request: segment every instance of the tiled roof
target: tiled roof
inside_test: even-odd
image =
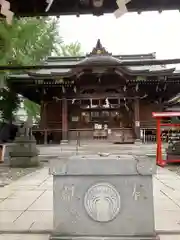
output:
[[[103,65],[104,67],[108,67],[108,65],[118,65],[118,63],[123,63],[134,60],[138,62],[144,60],[156,60],[156,54],[154,53],[143,54],[119,55],[113,55],[106,50],[101,43],[99,39],[96,45],[93,49],[91,53],[85,56],[77,57],[48,57],[44,64],[46,66],[57,65],[55,66],[72,65],[77,66],[77,68],[64,68],[43,69],[35,71],[29,71],[28,74],[10,75],[10,78],[27,78],[28,76],[32,77],[51,76],[58,75],[65,76],[69,76],[73,75],[78,71],[83,71],[83,68],[87,67],[93,64],[93,66]],[[168,73],[172,74],[172,73],[176,72],[176,74],[180,73],[180,72],[175,71],[175,68],[169,67],[162,65],[155,65],[151,66],[139,66],[117,67],[118,71],[121,71],[131,75],[143,74],[146,75],[152,75]]]

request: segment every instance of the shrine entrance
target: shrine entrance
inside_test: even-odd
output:
[[[98,140],[107,140],[115,142],[124,143],[133,143],[134,139],[133,120],[134,118],[132,110],[132,103],[128,102],[124,100],[120,103],[120,99],[110,98],[107,97],[106,99],[100,99],[80,100],[76,100],[69,106],[70,110],[69,109],[70,118],[69,123],[70,127],[69,132],[69,139],[73,139],[78,136],[82,140],[86,139],[93,140],[91,139]],[[76,129],[76,134],[74,133]]]
[[[47,70],[32,72],[24,78],[24,75],[11,75],[9,79],[12,85],[12,89],[17,92],[21,92],[23,96],[27,97],[41,105],[41,119],[39,125],[33,129],[33,133],[40,136],[35,137],[38,143],[46,143],[58,144],[62,142],[66,143],[72,140],[95,140],[95,139],[116,143],[130,143],[139,142],[145,134],[139,134],[149,129],[155,129],[155,122],[151,118],[153,111],[160,111],[162,107],[161,101],[162,91],[163,91],[164,100],[169,97],[169,93],[179,91],[178,84],[174,85],[164,79],[157,85],[160,72],[164,75],[164,68],[156,70],[156,68],[145,67],[138,67],[138,70],[132,66],[126,66],[126,63],[135,59],[140,62],[143,60],[155,59],[154,54],[121,55],[117,56],[113,55],[106,50],[98,39],[96,45],[89,54],[78,58],[70,57],[65,58],[51,57],[48,58],[45,65],[51,66],[58,63],[59,65],[74,64],[76,65],[68,69],[64,68],[58,69],[53,73]],[[167,71],[172,73],[174,69],[167,69]],[[154,76],[149,76],[150,72]],[[121,66],[123,62],[125,66]]]
[[[129,129],[129,132],[132,132],[132,125],[128,118],[129,118],[128,113],[122,106],[121,108],[117,109],[102,109],[98,111],[92,111],[91,109],[91,116],[93,124],[93,139],[104,140],[102,139],[112,140],[112,138],[118,138],[118,142],[125,142],[127,129]]]

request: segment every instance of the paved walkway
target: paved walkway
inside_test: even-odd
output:
[[[0,189],[0,240],[24,240],[22,239],[44,240],[48,240],[48,235],[33,235],[11,234],[1,234],[7,231],[14,232],[23,231],[21,232],[51,231],[53,226],[53,211],[52,213],[53,205],[52,178],[49,174],[48,168],[44,168],[19,179],[8,186]],[[156,231],[161,232],[166,231],[166,233],[172,234],[172,232],[177,233],[174,235],[162,235],[161,240],[180,240],[180,176],[166,169],[158,168],[157,174],[154,178],[154,190],[155,212]],[[46,153],[41,150],[41,154],[45,155],[49,152]],[[56,155],[55,150],[50,153],[55,155]],[[151,147],[147,149],[153,148]]]
[[[0,188],[0,231],[44,231],[42,230],[50,231],[52,230],[53,216],[52,207],[53,209],[52,200],[53,199],[52,192],[52,177],[48,173],[48,168],[44,168],[26,176],[3,188]],[[166,169],[159,168],[157,174],[154,178],[154,191],[155,207],[156,227],[157,231],[178,231],[180,235],[180,177]],[[180,236],[176,239],[180,239]]]
[[[49,235],[39,234],[0,234],[0,240],[49,240]],[[168,235],[170,236],[164,235],[160,235],[160,240],[179,240],[180,238],[180,236],[176,236],[170,235],[172,236]]]
[[[85,141],[81,142],[80,146],[76,146],[76,141],[72,141],[70,144],[58,145],[47,146],[43,145],[39,147],[40,151],[40,155],[43,157],[50,157],[52,158],[57,157],[63,154],[70,154],[68,155],[77,154],[89,154],[101,152],[107,152],[117,154],[141,154],[139,155],[146,154],[151,154],[156,155],[156,144],[112,144],[106,141],[102,142],[94,140],[95,141]],[[163,144],[163,153],[166,146],[166,144]]]

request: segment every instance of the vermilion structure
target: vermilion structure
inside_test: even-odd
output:
[[[157,125],[156,134],[157,147],[156,154],[156,162],[158,166],[164,167],[167,163],[180,162],[180,159],[170,159],[172,160],[163,159],[162,148],[161,128],[162,127],[171,127],[173,128],[180,127],[180,124],[168,123],[162,123],[162,120],[168,117],[168,118],[173,117],[180,117],[180,112],[153,112],[152,114],[153,118],[156,118],[156,127]]]

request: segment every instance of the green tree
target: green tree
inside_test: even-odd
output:
[[[58,56],[70,57],[71,56],[81,56],[83,55],[81,50],[81,46],[80,43],[76,42],[75,43],[67,44],[62,43],[57,45],[57,44],[55,45],[54,50]],[[27,99],[24,99],[23,104],[24,102],[24,107],[27,113],[27,115],[33,117],[33,118],[37,123],[40,118],[40,106],[37,104]]]
[[[59,53],[61,56],[68,57],[76,57],[81,56],[83,55],[81,45],[79,42],[74,42],[76,43],[71,43],[67,45],[68,44],[62,44],[60,47]]]
[[[42,60],[43,60],[59,47],[60,44],[62,44],[62,40],[58,33],[58,23],[56,19],[52,18],[24,18],[20,19],[13,19],[12,25],[8,25],[4,19],[0,20],[0,65],[13,64],[23,65],[32,64],[36,64]],[[20,100],[17,94],[10,88],[10,84],[5,78],[8,72],[0,72],[0,86],[1,90],[0,107],[1,117],[5,120],[13,121],[14,113],[18,108],[20,104]],[[28,104],[26,99],[25,104],[27,112],[30,113],[30,109],[33,104]]]
[[[23,102],[24,107],[28,116],[32,117],[35,122],[39,122],[38,121],[40,118],[40,105],[33,102],[28,99],[24,99]]]
[[[2,39],[0,47],[0,63],[9,64],[9,63],[14,64],[24,65],[29,64],[33,64],[37,63],[45,58],[50,55],[57,46],[62,43],[62,39],[60,37],[58,33],[58,23],[55,19],[45,18],[39,18],[41,19],[33,18],[24,18],[22,19],[14,19],[12,25],[7,25],[5,21],[2,20],[0,23],[0,39]]]

